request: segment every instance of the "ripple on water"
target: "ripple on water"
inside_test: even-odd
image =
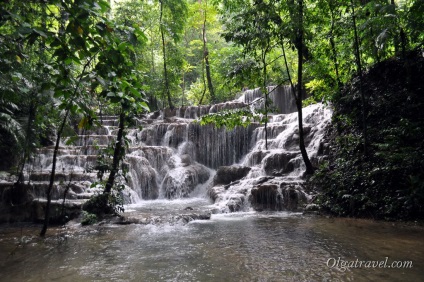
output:
[[[0,272],[2,281],[135,281],[321,281],[325,280],[338,281],[418,281],[424,276],[422,260],[424,256],[423,228],[396,226],[380,222],[303,217],[299,214],[287,213],[247,213],[213,215],[210,221],[195,221],[188,224],[129,225],[116,227],[97,226],[80,229],[59,230],[53,235],[44,240],[32,236],[38,229],[12,230],[0,229]],[[329,258],[372,260],[382,260],[386,255],[392,260],[411,260],[415,263],[413,269],[351,269],[344,272],[336,268],[327,268],[326,263]],[[31,238],[30,242],[21,246],[17,245],[20,238]]]

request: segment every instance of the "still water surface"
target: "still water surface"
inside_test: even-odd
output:
[[[336,219],[305,216],[294,213],[251,213],[216,214],[208,221],[194,221],[187,224],[132,225],[121,226],[108,225],[85,227],[73,226],[62,229],[49,230],[50,236],[45,239],[38,238],[39,226],[0,226],[0,281],[214,281],[424,281],[424,227],[364,220]],[[331,266],[339,259],[347,261],[385,261],[387,256],[388,266],[393,261],[412,261],[412,268],[370,268],[364,267],[347,269],[327,266],[327,260]],[[191,200],[187,202],[152,201],[148,204],[130,207],[134,210],[164,213],[188,205],[202,205],[201,201]]]

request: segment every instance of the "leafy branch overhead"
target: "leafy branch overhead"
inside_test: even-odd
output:
[[[261,124],[265,122],[265,116],[262,114],[253,112],[247,108],[243,108],[237,109],[224,110],[217,113],[213,113],[202,116],[199,121],[198,121],[200,125],[206,125],[213,124],[218,128],[222,127],[226,127],[227,130],[231,130],[238,126],[246,127],[255,121],[261,123]]]

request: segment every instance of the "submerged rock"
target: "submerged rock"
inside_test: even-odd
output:
[[[186,211],[182,211],[175,215],[163,216],[157,216],[149,214],[133,213],[126,215],[121,216],[110,223],[125,225],[128,224],[142,224],[144,225],[151,224],[155,225],[168,224],[172,225],[177,224],[186,224],[192,221],[197,220],[209,220],[211,217],[211,211],[197,211],[190,210]]]

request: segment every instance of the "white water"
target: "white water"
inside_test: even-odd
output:
[[[323,217],[313,218],[287,212],[269,213],[246,213],[216,214],[208,221],[193,221],[188,224],[108,225],[93,226],[82,228],[78,226],[61,229],[50,229],[46,240],[36,235],[40,228],[3,226],[0,230],[0,280],[9,282],[38,281],[135,281],[151,282],[164,281],[296,281],[422,281],[424,270],[422,258],[424,254],[423,228],[394,223],[347,219],[330,219]],[[412,261],[413,268],[375,268],[363,267],[353,268],[329,267],[326,262],[330,259],[349,261],[384,261],[387,256],[389,261]],[[167,212],[169,200],[145,201],[145,208],[154,208],[156,212]],[[173,201],[181,204],[188,199]]]
[[[297,114],[273,115],[268,128],[269,143],[266,151],[263,138],[264,130],[259,124],[229,132],[192,123],[194,118],[206,112],[205,108],[190,107],[184,110],[180,109],[177,117],[143,121],[143,130],[131,130],[128,134],[131,144],[126,160],[129,168],[126,213],[127,217],[138,216],[146,223],[121,226],[109,224],[85,227],[71,222],[63,229],[50,229],[46,240],[33,235],[38,233],[40,227],[4,226],[0,229],[0,280],[9,281],[276,281],[419,281],[423,276],[423,253],[422,228],[392,223],[304,216],[297,212],[279,211],[283,209],[297,210],[297,204],[306,202],[313,195],[303,189],[303,164],[297,148]],[[96,178],[96,174],[87,172],[101,151],[112,138],[99,136],[114,133],[114,117],[105,118],[108,129],[80,137],[79,146],[62,146],[60,150],[57,188],[54,197],[63,197],[63,189],[68,183],[72,183],[73,198],[93,191],[87,188]],[[319,104],[305,108],[303,113],[308,154],[315,165],[326,156],[321,155],[323,131],[331,116],[331,110]],[[412,261],[414,265],[411,269],[358,268],[342,269],[326,265],[329,259],[382,261],[387,257],[391,260]],[[52,148],[43,148],[33,164],[28,166],[36,193],[43,197],[41,189],[48,179],[51,165]],[[248,166],[252,168],[245,177],[229,185],[213,185],[215,170],[219,166],[233,164]],[[210,220],[187,220],[194,213],[206,213],[213,210]],[[276,187],[275,194],[257,190],[265,187]],[[253,208],[275,210],[280,212],[254,212]],[[265,202],[256,202],[261,196],[268,197]]]
[[[198,196],[206,198],[212,197],[215,203],[214,212],[248,211],[252,209],[251,203],[256,194],[260,196],[265,193],[261,190],[252,196],[251,189],[260,189],[267,185],[276,191],[270,197],[278,197],[274,210],[288,209],[297,211],[298,205],[305,205],[312,196],[303,190],[303,173],[305,169],[298,147],[297,113],[279,114],[271,115],[268,125],[268,149],[265,151],[264,126],[254,123],[245,128],[239,127],[229,131],[224,128],[218,129],[211,125],[201,127],[194,119],[206,113],[241,107],[256,97],[258,91],[247,91],[239,100],[207,107],[190,107],[178,109],[174,115],[162,113],[159,118],[141,119],[138,123],[142,129],[130,129],[127,134],[130,145],[124,162],[128,168],[126,180],[119,178],[127,187],[123,193],[127,204],[156,199],[177,199]],[[113,143],[117,125],[116,116],[103,117],[103,127],[81,133],[74,146],[61,145],[57,165],[57,177],[61,182],[57,184],[57,197],[60,198],[66,186],[71,184],[76,189],[70,195],[74,196],[82,192],[88,195],[98,190],[86,188],[98,179],[94,169],[98,156],[109,144]],[[319,154],[325,127],[330,122],[331,110],[320,103],[303,109],[305,140],[309,157],[314,164],[318,165],[324,156]],[[27,166],[33,184],[41,188],[39,194],[41,198],[49,177],[53,148],[42,148],[33,162]],[[214,185],[213,178],[219,166],[239,165],[252,168],[247,176],[229,185]],[[282,103],[290,103],[290,93],[280,87],[278,91],[273,92],[273,99],[280,108]],[[274,205],[274,200],[265,199],[265,202],[253,207],[257,209],[269,208],[269,200]],[[294,205],[288,197],[289,192],[295,194]],[[284,98],[276,96],[285,94]]]

